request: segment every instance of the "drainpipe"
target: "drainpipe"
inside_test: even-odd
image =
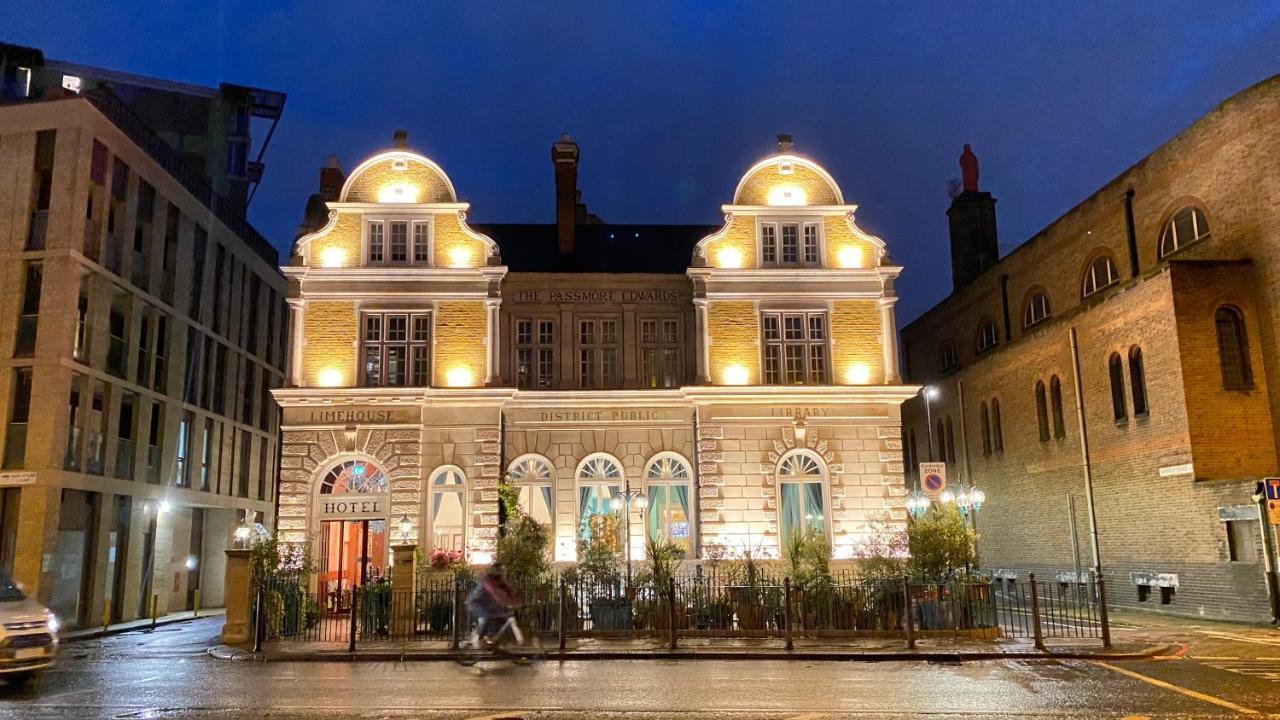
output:
[[[1131,277],[1137,277],[1140,271],[1138,249],[1133,208],[1134,189],[1130,188],[1125,192],[1124,206],[1129,254],[1131,269]]]
[[[1096,509],[1084,406],[1083,390],[1081,379],[1081,366],[1076,328],[1074,326],[1069,329],[1070,346],[1072,357],[1076,406],[1080,439],[1082,471],[1085,485],[1094,571],[1097,577],[1102,578],[1102,567],[1100,558],[1099,537],[1096,516]]]

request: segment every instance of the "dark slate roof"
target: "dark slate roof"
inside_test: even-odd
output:
[[[629,225],[607,224],[580,225],[576,227],[575,252],[559,253],[556,225],[552,224],[475,224],[472,228],[493,238],[499,246],[503,263],[513,272],[684,273],[692,263],[693,249],[699,240],[719,230],[721,226],[703,225]]]

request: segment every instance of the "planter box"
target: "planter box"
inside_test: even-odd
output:
[[[632,605],[630,601],[620,603],[614,601],[607,604],[591,604],[590,609],[593,630],[632,630]]]

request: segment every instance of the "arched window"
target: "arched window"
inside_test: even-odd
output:
[[[1123,362],[1119,353],[1112,353],[1108,361],[1108,369],[1114,420],[1118,422],[1127,419],[1127,408],[1125,396]]]
[[[593,526],[605,522],[604,517],[619,512],[613,505],[616,498],[620,503],[625,480],[619,461],[612,456],[602,453],[598,453],[589,456],[580,463],[576,472],[578,487],[579,513],[578,517],[579,535],[584,540],[590,538]],[[621,539],[622,523],[618,523],[618,532]]]
[[[458,467],[450,465],[436,469],[432,474],[429,482],[430,494],[429,520],[430,526],[431,549],[463,551],[465,546],[466,491],[464,474]]]
[[[994,320],[988,319],[984,319],[980,324],[978,331],[977,344],[977,352],[982,353],[994,347],[998,344],[998,329]]]
[[[955,463],[955,449],[952,418],[949,414],[945,418],[945,438],[946,442],[945,449],[945,460],[949,463]]]
[[[541,455],[528,454],[516,458],[511,464],[508,471],[510,483],[517,489],[519,506],[523,512],[539,523],[553,530],[554,522],[554,475],[550,461]]]
[[[1035,387],[1035,397],[1039,436],[1040,442],[1048,441],[1050,437],[1046,391],[1043,381],[1038,381]]]
[[[1186,246],[1209,237],[1209,226],[1203,213],[1200,209],[1193,206],[1189,206],[1180,209],[1175,213],[1162,230],[1159,243],[1159,254],[1162,258]]]
[[[1050,397],[1053,415],[1054,431],[1055,438],[1062,438],[1066,435],[1063,411],[1061,383],[1057,375],[1051,377],[1050,388]]]
[[[1049,317],[1051,311],[1048,296],[1043,290],[1035,290],[1029,296],[1024,309],[1024,328],[1029,328],[1043,321]]]
[[[939,372],[947,372],[955,369],[958,365],[958,356],[953,344],[947,343],[941,347],[939,352],[938,369]]]
[[[1143,356],[1141,348],[1135,345],[1129,350],[1129,367],[1133,401],[1134,415],[1138,417],[1146,415],[1148,411],[1147,397],[1145,387],[1145,372]]]
[[[693,534],[694,524],[691,518],[691,484],[692,474],[689,463],[677,453],[663,452],[650,459],[646,466],[645,479],[647,502],[646,529],[649,537],[661,541],[668,541],[682,547],[688,554],[693,548]]]
[[[386,493],[388,486],[388,478],[379,467],[361,460],[350,460],[338,464],[327,473],[320,483],[319,493],[336,495],[355,494]]]
[[[794,534],[808,530],[825,535],[827,526],[826,519],[825,486],[827,475],[826,465],[818,455],[809,450],[794,450],[782,457],[777,466],[777,480],[780,497],[779,510],[779,522],[780,536],[784,541]]]
[[[1087,297],[1119,281],[1119,275],[1113,260],[1109,255],[1104,254],[1097,257],[1091,262],[1086,270],[1082,288],[1082,297]]]
[[[993,448],[996,453],[1003,453],[1003,441],[1000,405],[998,398],[992,398],[991,403],[992,431]]]
[[[989,456],[992,450],[991,439],[990,417],[987,403],[984,400],[980,405],[980,426],[982,446],[982,451],[984,456]]]
[[[1222,306],[1215,312],[1215,322],[1219,356],[1224,390],[1242,390],[1252,388],[1253,383],[1246,330],[1242,314],[1236,309],[1229,306]]]

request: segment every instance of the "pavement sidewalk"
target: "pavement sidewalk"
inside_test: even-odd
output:
[[[149,617],[127,622],[111,624],[105,627],[100,626],[66,631],[60,633],[59,638],[60,642],[72,642],[103,637],[128,632],[149,629],[152,625],[152,621]],[[221,608],[200,609],[198,614],[191,611],[183,611],[159,616],[155,621],[155,626],[158,627],[210,617],[221,616],[225,614],[225,610]]]
[[[606,639],[570,639],[563,651],[558,650],[555,638],[544,640],[547,660],[679,659],[750,660],[772,659],[885,661],[896,660],[916,660],[936,662],[956,662],[973,660],[1046,658],[1125,660],[1177,654],[1177,644],[1151,642],[1139,637],[1118,638],[1111,648],[1103,648],[1097,639],[1057,640],[1046,643],[1046,651],[1037,650],[1031,641],[1003,639],[997,641],[943,638],[919,639],[914,650],[906,648],[903,638],[796,639],[792,650],[786,650],[783,639],[739,639],[697,638],[681,639],[673,651],[662,638]],[[267,642],[260,654],[244,648],[221,645],[209,649],[209,654],[220,659],[281,662],[446,661],[459,657],[446,642],[368,642],[359,644],[353,654],[344,643],[288,642]]]

